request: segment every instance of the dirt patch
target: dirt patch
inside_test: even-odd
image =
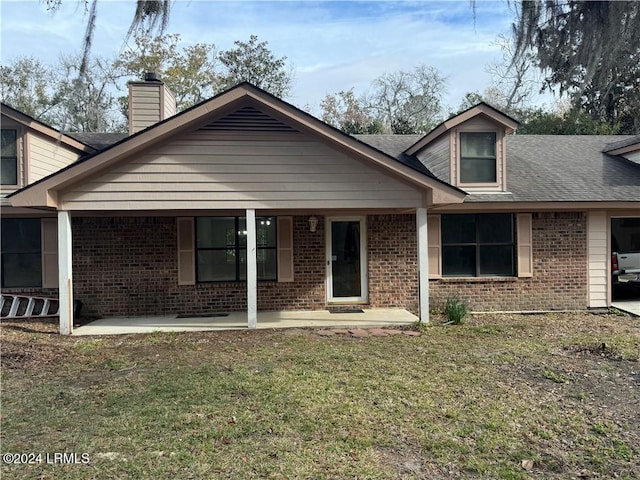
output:
[[[625,359],[625,355],[616,347],[608,346],[604,341],[603,343],[588,345],[572,345],[563,347],[568,351],[580,356],[587,355],[619,361]],[[628,360],[637,362],[639,358],[635,357],[636,358],[628,358]]]

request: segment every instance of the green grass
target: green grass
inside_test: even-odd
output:
[[[640,431],[636,411],[640,398],[637,356],[640,334],[639,322],[627,316],[566,315],[473,317],[457,329],[434,325],[426,328],[421,337],[372,337],[363,339],[317,336],[313,330],[150,334],[121,337],[71,338],[2,328],[2,452],[87,452],[91,458],[88,465],[2,465],[3,478],[111,478],[134,479],[159,478],[307,478],[311,479],[480,478],[492,479],[567,478],[583,475],[632,479],[640,477]],[[620,353],[619,358],[609,358],[578,346],[604,344]],[[525,471],[520,464],[527,459],[535,461],[532,472]]]

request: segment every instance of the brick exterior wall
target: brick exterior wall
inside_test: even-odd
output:
[[[83,313],[105,316],[168,314],[182,313],[187,314],[237,311],[246,310],[246,284],[242,282],[226,282],[185,285],[177,285],[177,231],[175,217],[120,217],[98,218],[80,217],[73,219],[74,267],[74,296],[83,302]],[[321,217],[316,233],[309,232],[308,218],[294,217],[294,282],[258,282],[258,310],[319,309],[325,308],[324,223]]]
[[[190,285],[177,285],[177,236],[176,219],[171,217],[79,217],[73,219],[73,239],[74,297],[83,302],[83,314],[106,316],[225,312],[246,310],[246,283],[231,282]],[[448,296],[456,294],[469,300],[473,310],[528,310],[583,309],[587,308],[587,250],[586,213],[533,213],[533,278],[469,279],[443,279],[430,281],[430,301],[433,308],[442,307]],[[372,215],[367,218],[369,307],[399,307],[417,313],[418,293],[415,215]],[[308,216],[295,216],[294,221],[294,282],[258,282],[258,310],[297,310],[326,308],[325,219],[320,216],[317,232],[309,232]],[[56,289],[23,289],[35,295],[57,295]]]
[[[588,273],[587,268],[587,239],[586,214],[579,212],[533,213],[533,278],[470,279],[446,279],[430,281],[430,305],[437,308],[443,306],[448,296],[455,294],[469,301],[472,309],[478,311],[530,311],[539,310],[586,309],[588,305],[587,292]]]
[[[415,314],[418,313],[418,298],[417,251],[416,222],[415,215],[373,215],[368,217],[367,226],[368,255],[369,293],[370,306],[384,308],[404,308]]]
[[[325,218],[317,215],[318,221],[316,232],[309,232],[308,216],[294,216],[294,237],[293,241],[294,261],[294,282],[258,282],[258,309],[267,311],[274,310],[293,310],[322,309],[326,307],[325,256]]]

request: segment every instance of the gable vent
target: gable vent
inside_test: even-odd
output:
[[[259,132],[281,132],[289,133],[298,131],[290,126],[268,115],[253,107],[244,107],[213,122],[201,128],[201,130],[210,131]]]

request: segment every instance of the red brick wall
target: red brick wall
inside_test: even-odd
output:
[[[587,290],[587,247],[586,214],[579,212],[533,213],[533,278],[475,279],[447,279],[430,281],[430,304],[432,308],[443,306],[448,296],[455,294],[469,301],[473,311],[522,311],[568,309],[584,309],[588,307]]]
[[[369,295],[371,307],[388,308],[404,308],[416,314],[418,309],[417,245],[416,230],[416,221],[414,215],[373,215],[368,217],[367,226],[369,282]]]
[[[294,282],[258,282],[258,310],[291,310],[322,309],[326,307],[325,231],[324,227],[325,221],[324,217],[315,215],[319,220],[316,232],[309,232],[308,216],[294,216]]]
[[[74,265],[74,297],[84,302],[83,313],[107,316],[220,312],[244,310],[246,306],[246,288],[244,283],[227,282],[182,286],[177,284],[176,225],[174,217],[133,217],[95,218],[82,217],[73,219]],[[586,215],[582,213],[541,213],[533,215],[534,278],[478,279],[446,279],[429,281],[431,307],[441,307],[449,295],[456,294],[469,300],[474,310],[516,310],[585,309],[587,303]],[[416,256],[416,228],[414,215],[371,215],[367,220],[369,287],[370,307],[403,307],[415,313],[417,309],[418,295]],[[326,307],[324,218],[320,216],[317,232],[309,232],[307,216],[294,217],[294,283],[258,282],[258,306],[259,310],[321,309]]]
[[[84,303],[83,312],[105,316],[183,313],[204,313],[246,310],[246,283],[231,282],[199,284],[193,286],[177,284],[177,238],[175,217],[134,217],[90,218],[82,217],[73,219],[74,265],[74,295]],[[325,307],[324,234],[322,217],[315,233],[309,232],[307,217],[294,217],[294,283],[258,282],[258,309],[263,310],[300,309],[317,309]]]

